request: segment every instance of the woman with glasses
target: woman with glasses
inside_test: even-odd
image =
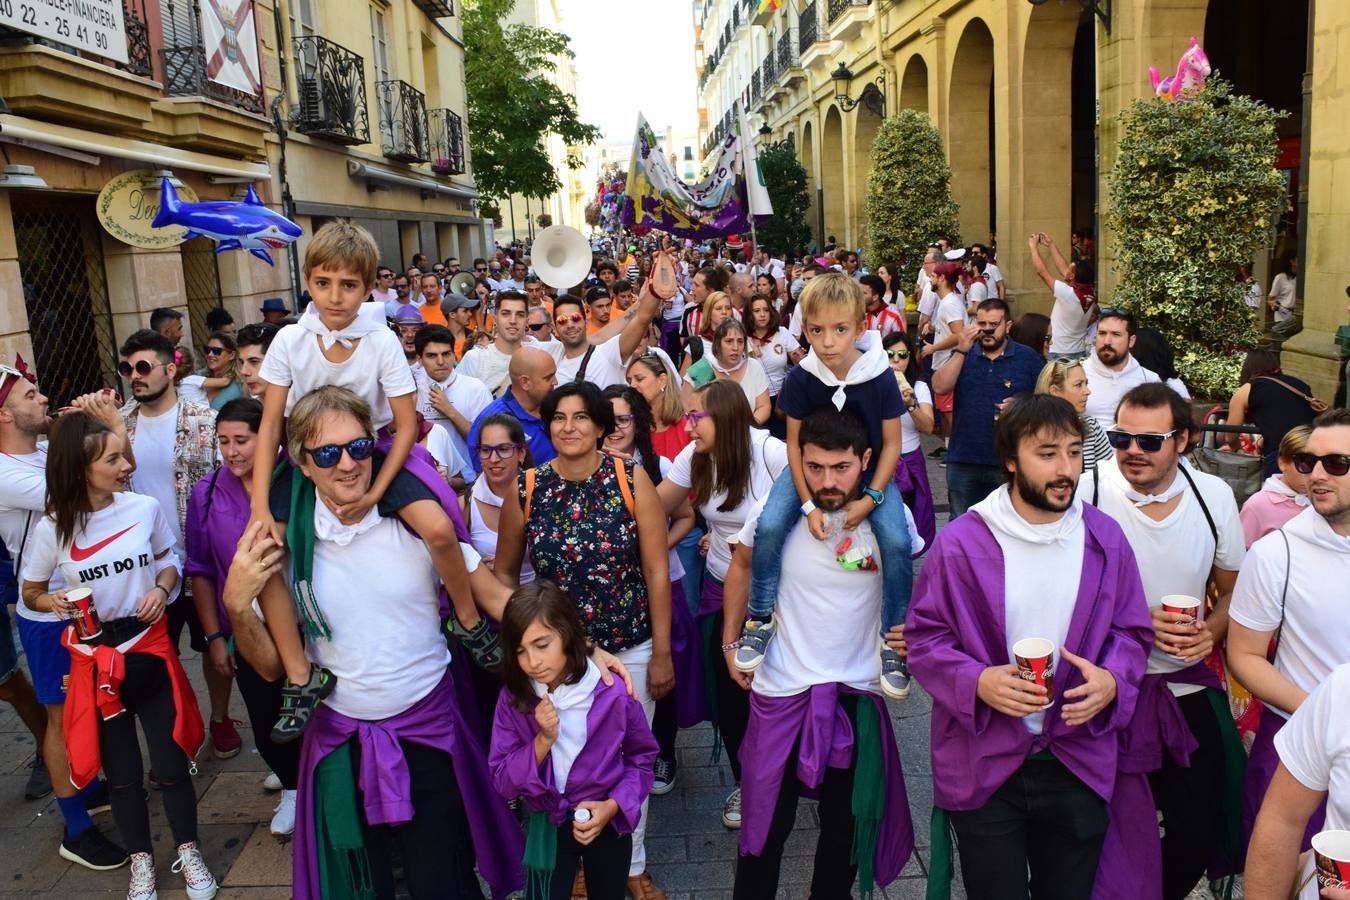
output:
[[[478,456],[482,475],[474,482],[471,492],[462,500],[464,519],[469,529],[471,545],[479,552],[489,569],[495,569],[498,541],[498,531],[503,499],[515,491],[520,471],[534,467],[534,460],[529,450],[525,433],[519,420],[508,413],[495,413],[484,419],[479,431],[477,445],[472,449]],[[536,577],[527,555],[522,561],[518,584],[532,582]]]
[[[238,349],[233,335],[218,331],[211,334],[205,347],[206,365],[194,374],[206,378],[203,386],[207,400],[212,409],[218,411],[228,402],[243,396],[242,384],[238,366]],[[224,386],[219,385],[223,380]]]
[[[787,466],[787,446],[763,429],[754,428],[749,405],[737,386],[727,381],[715,381],[692,390],[687,403],[686,426],[693,441],[679,453],[657,491],[669,515],[693,492],[693,506],[705,518],[709,532],[703,539],[705,569],[697,619],[704,642],[705,674],[711,695],[710,702],[737,786],[723,804],[722,823],[734,830],[741,825],[741,764],[739,753],[748,721],[749,695],[731,680],[721,642],[723,586],[730,565],[734,539]]]
[[[759,293],[752,296],[750,304],[749,335],[751,357],[759,361],[766,374],[771,411],[768,426],[770,433],[781,439],[786,438],[786,421],[777,411],[777,398],[789,368],[805,357],[805,351],[796,339],[781,324],[770,295]],[[773,280],[771,276],[762,274],[759,278]]]
[[[652,794],[662,795],[673,789],[676,770],[675,739],[678,728],[691,728],[706,719],[702,656],[692,613],[683,590],[684,568],[677,550],[679,544],[694,528],[694,512],[687,499],[669,516],[667,541],[672,601],[671,647],[676,673],[675,690],[657,702],[652,728],[659,745]],[[641,395],[631,387],[613,385],[603,391],[613,406],[616,430],[606,439],[604,450],[609,454],[641,466],[655,485],[660,484],[671,467],[671,461],[658,455],[652,446],[651,437],[654,422],[650,408]]]
[[[1095,417],[1086,413],[1087,402],[1091,392],[1088,378],[1081,359],[1064,358],[1047,363],[1038,377],[1034,393],[1039,394],[1048,394],[1065,400],[1071,404],[1079,415],[1084,434],[1082,456],[1083,471],[1087,472],[1095,468],[1101,460],[1114,458],[1114,452],[1107,434]]]
[[[713,337],[713,351],[688,369],[686,390],[716,380],[726,380],[734,382],[740,387],[752,409],[752,416],[756,425],[763,426],[768,422],[771,412],[768,378],[760,361],[750,356],[745,326],[736,318],[728,318],[718,325]]]
[[[902,441],[900,458],[896,465],[894,482],[914,520],[917,531],[922,538],[924,551],[931,546],[936,533],[935,509],[924,453],[920,443],[920,434],[933,434],[935,419],[930,387],[918,378],[921,370],[907,332],[895,332],[883,338],[882,345],[901,392],[906,411],[901,416]]]

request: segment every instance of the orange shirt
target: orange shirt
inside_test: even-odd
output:
[[[419,308],[423,320],[429,324],[434,324],[443,326],[447,325],[447,321],[439,304],[428,303]]]

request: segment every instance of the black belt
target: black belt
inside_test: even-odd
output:
[[[129,616],[102,622],[102,629],[100,634],[95,637],[81,642],[93,646],[107,646],[114,647],[119,646],[137,637],[144,632],[149,629],[149,625],[133,616]]]

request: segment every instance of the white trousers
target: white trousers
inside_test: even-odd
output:
[[[655,700],[651,697],[648,685],[648,669],[653,653],[653,642],[649,640],[642,644],[614,654],[629,671],[637,699],[641,703],[649,728],[652,723],[655,710]],[[648,798],[644,798],[638,823],[633,833],[632,854],[630,865],[630,876],[639,875],[646,870],[645,833],[648,815]]]

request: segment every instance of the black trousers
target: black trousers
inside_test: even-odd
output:
[[[658,743],[659,757],[673,763],[675,759],[675,743],[678,727],[673,691],[656,701],[651,730]]]
[[[400,741],[408,767],[414,815],[411,821],[400,825],[362,825],[377,897],[381,900],[394,900],[396,882],[392,860],[395,853],[401,858],[404,883],[412,900],[482,900],[483,896],[474,872],[475,857],[465,810],[450,756],[438,750],[418,744]],[[359,741],[352,739],[353,777],[359,779],[361,753]]]
[[[748,725],[750,705],[748,692],[732,681],[725,662],[725,656],[721,648],[723,620],[722,611],[714,613],[711,632],[706,650],[712,662],[714,688],[718,706],[717,723],[724,750],[737,784],[741,782],[741,764],[739,753]]]
[[[632,834],[620,835],[611,827],[604,828],[591,844],[584,846],[578,844],[573,836],[571,822],[559,827],[556,862],[546,900],[570,900],[572,887],[579,866],[584,867],[587,896],[593,900],[624,900],[627,896],[627,881],[632,851]],[[527,900],[545,900],[531,889],[527,894]]]
[[[128,852],[152,852],[152,845],[147,796],[143,786],[144,769],[135,723],[140,720],[155,777],[161,786],[161,798],[176,846],[197,840],[196,794],[190,775],[188,757],[174,741],[173,732],[177,714],[165,660],[150,654],[128,652],[125,656],[125,677],[119,693],[126,712],[110,720],[99,722],[99,743],[102,766],[108,782],[113,816]]]
[[[813,900],[846,900],[851,897],[857,869],[851,862],[855,822],[852,810],[852,797],[856,760],[856,746],[847,769],[827,768],[817,792],[820,828],[814,861],[809,897]],[[796,775],[795,761],[799,754],[799,745],[794,747],[788,759],[763,852],[758,856],[738,855],[733,895],[734,900],[772,900],[777,895],[782,857],[785,844],[792,832],[802,786]],[[856,732],[857,696],[846,696],[840,700]]]
[[[1161,813],[1164,832],[1162,840],[1164,900],[1184,900],[1218,854],[1224,827],[1223,807],[1225,776],[1225,764],[1220,728],[1207,695],[1211,688],[1178,698],[1179,705],[1199,746],[1191,755],[1190,767],[1180,767],[1165,753],[1163,767],[1149,776],[1155,803]]]
[[[1091,895],[1108,823],[1106,802],[1057,760],[1028,759],[980,809],[950,812],[950,820],[957,837],[964,886],[969,900],[1082,900]]]
[[[284,789],[293,791],[297,788],[302,741],[281,744],[274,743],[271,738],[271,731],[280,714],[283,679],[268,681],[256,672],[241,653],[235,652],[234,657],[237,687],[246,709],[256,746],[260,755],[280,780]]]

